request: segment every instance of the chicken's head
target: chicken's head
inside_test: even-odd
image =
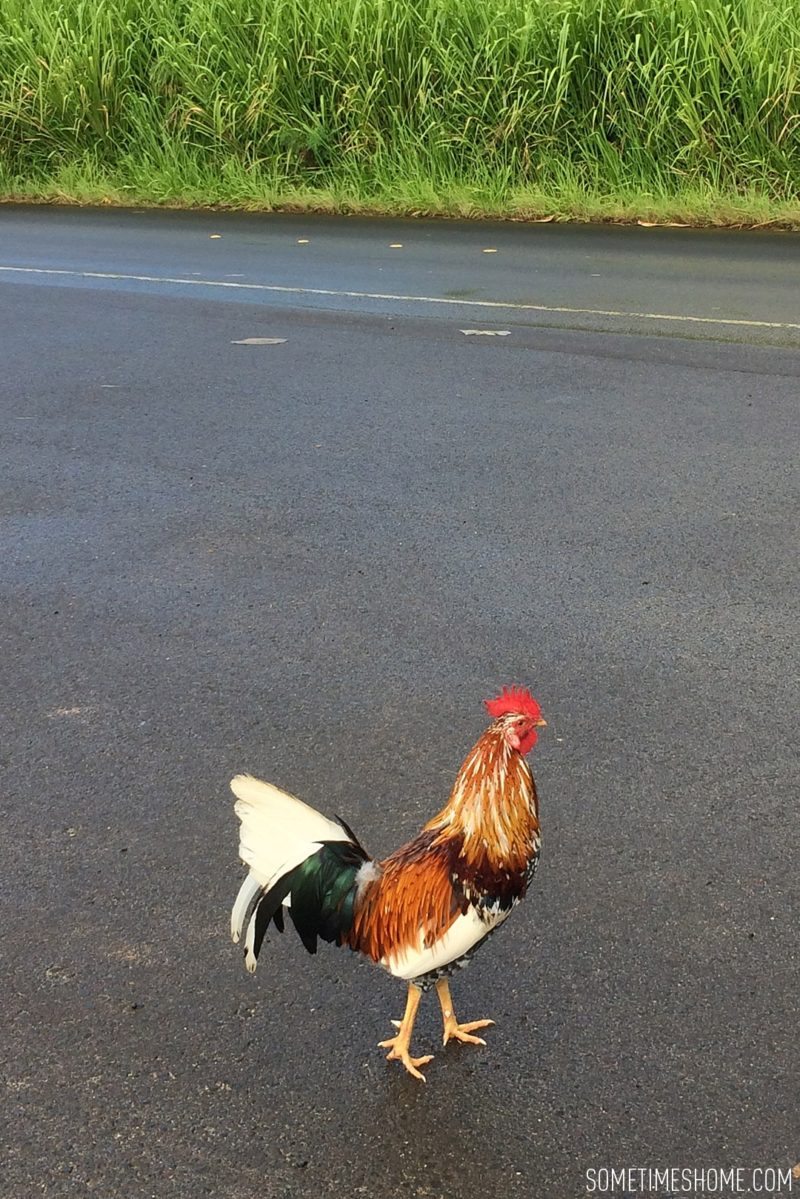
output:
[[[510,747],[522,754],[528,753],[536,743],[537,737],[536,729],[547,725],[542,717],[540,707],[527,688],[512,686],[503,689],[501,693],[493,699],[484,701],[486,707]]]

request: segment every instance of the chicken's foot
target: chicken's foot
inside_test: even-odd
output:
[[[482,1038],[471,1035],[475,1030],[493,1025],[494,1021],[490,1019],[479,1020],[460,1024],[455,1017],[448,979],[442,978],[436,982],[436,989],[442,1012],[443,1022],[443,1044],[446,1045],[451,1038],[455,1039],[463,1043],[487,1045]]]
[[[410,1056],[409,1049],[411,1036],[422,993],[421,989],[409,982],[406,1008],[402,1021],[392,1021],[399,1028],[396,1036],[379,1043],[380,1047],[389,1049],[387,1061],[400,1060],[409,1073],[425,1083],[425,1077],[418,1068],[431,1062],[433,1054],[415,1058]]]

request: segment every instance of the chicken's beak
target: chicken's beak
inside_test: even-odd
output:
[[[544,718],[540,718],[535,722],[535,727],[540,728],[547,727],[547,722]]]

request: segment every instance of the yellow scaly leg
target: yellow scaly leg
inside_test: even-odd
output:
[[[494,1021],[490,1019],[479,1020],[461,1024],[456,1019],[449,987],[449,983],[446,978],[442,978],[436,982],[436,989],[442,1011],[443,1021],[443,1045],[447,1044],[449,1039],[453,1038],[465,1043],[481,1045],[487,1044],[484,1040],[470,1034],[475,1030],[493,1025]]]
[[[428,1055],[417,1058],[410,1057],[409,1049],[412,1032],[422,993],[421,989],[409,982],[406,1007],[402,1022],[392,1021],[399,1028],[395,1037],[382,1041],[379,1045],[390,1050],[387,1056],[387,1061],[400,1060],[410,1074],[425,1083],[425,1077],[418,1068],[430,1062],[433,1055]]]

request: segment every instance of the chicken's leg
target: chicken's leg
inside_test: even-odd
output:
[[[447,978],[440,978],[435,985],[442,1012],[443,1020],[443,1042],[445,1046],[451,1037],[465,1043],[481,1045],[487,1044],[484,1040],[470,1034],[475,1030],[493,1025],[494,1021],[490,1019],[479,1020],[462,1024],[458,1023],[455,1016]]]
[[[425,1076],[417,1069],[432,1060],[432,1055],[428,1055],[417,1058],[411,1058],[409,1051],[410,1040],[422,993],[421,989],[412,983],[409,983],[406,1007],[402,1021],[398,1025],[398,1031],[395,1037],[382,1041],[379,1045],[390,1050],[387,1056],[387,1061],[400,1060],[411,1075],[425,1083]]]

